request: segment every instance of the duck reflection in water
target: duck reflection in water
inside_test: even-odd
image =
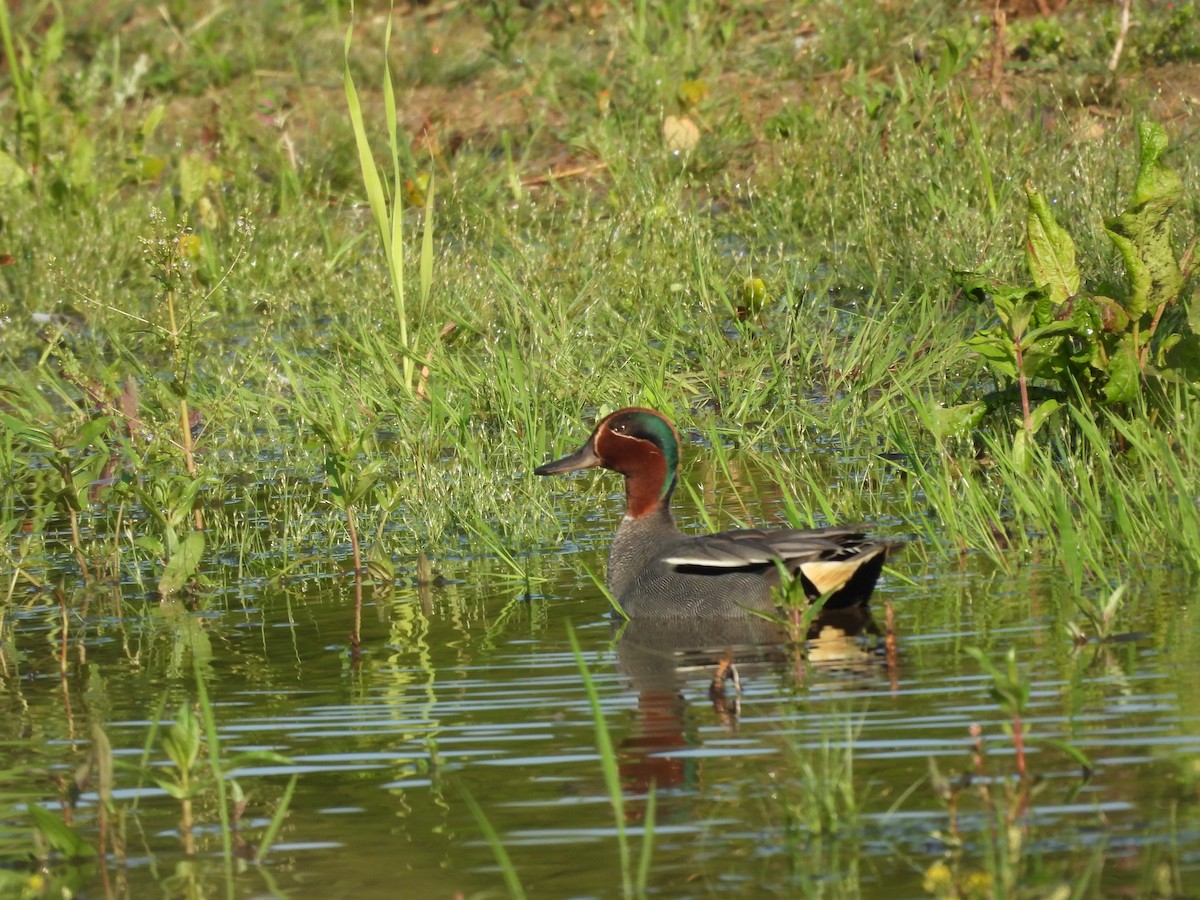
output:
[[[635,797],[669,788],[696,784],[700,775],[701,754],[695,752],[702,746],[697,719],[688,715],[687,685],[708,683],[708,696],[719,723],[730,732],[736,731],[740,705],[739,677],[746,679],[791,668],[797,681],[809,677],[840,679],[848,677],[887,680],[889,664],[878,629],[867,606],[823,612],[810,623],[802,640],[794,640],[794,628],[783,623],[754,617],[724,620],[631,620],[621,625],[617,646],[619,670],[631,680],[639,698],[634,730],[619,743],[618,760],[625,792]],[[644,812],[639,803],[625,806],[631,819],[640,819]]]

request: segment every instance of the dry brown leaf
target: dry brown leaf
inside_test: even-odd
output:
[[[700,133],[696,124],[690,119],[686,117],[667,116],[663,125],[663,135],[665,144],[668,150],[674,153],[689,153],[695,150],[700,140]]]

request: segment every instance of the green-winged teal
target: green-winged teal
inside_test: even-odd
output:
[[[679,530],[669,507],[677,483],[680,452],[679,434],[662,414],[646,408],[624,408],[602,418],[585,444],[575,453],[536,468],[537,475],[558,474],[599,466],[626,476],[626,510],[609,551],[607,586],[626,614],[634,618],[675,617],[726,617],[746,615],[747,609],[768,610],[775,607],[771,589],[779,584],[778,560],[799,577],[810,599],[829,593],[825,609],[840,609],[867,603],[892,543],[870,539],[860,528],[836,526],[810,530],[778,529],[743,529],[690,537]]]

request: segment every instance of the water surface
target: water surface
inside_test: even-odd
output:
[[[567,634],[575,629],[618,756],[626,829],[636,867],[652,791],[655,800],[649,890],[660,896],[844,894],[925,896],[943,860],[960,878],[983,877],[1005,841],[996,827],[1017,767],[1010,718],[990,692],[991,680],[964,648],[982,646],[997,662],[1011,645],[1031,690],[1027,713],[1030,796],[1018,816],[1020,883],[1050,888],[1088,876],[1096,893],[1139,892],[1152,883],[1187,885],[1200,867],[1196,758],[1200,747],[1200,669],[1191,586],[1168,571],[1156,585],[1136,585],[1125,640],[1074,648],[1063,625],[1074,606],[1055,573],[1032,565],[1005,574],[981,559],[927,560],[919,548],[900,555],[876,592],[875,616],[862,634],[745,649],[752,636],[715,635],[707,652],[674,653],[667,635],[616,633],[606,602],[580,568],[603,566],[602,547],[613,524],[608,514],[576,525],[576,544],[529,561],[544,580],[530,598],[487,559],[445,567],[459,582],[367,598],[363,660],[356,668],[347,654],[351,592],[345,579],[234,585],[223,603],[198,611],[150,601],[90,604],[85,618],[72,617],[66,676],[59,673],[60,608],[49,593],[12,610],[4,674],[5,711],[0,762],[9,795],[30,794],[59,812],[60,786],[87,756],[92,722],[102,725],[119,761],[117,806],[127,814],[126,863],[109,862],[109,890],[131,896],[223,892],[216,812],[210,791],[197,802],[199,856],[186,861],[178,832],[179,804],[137,772],[152,718],[195,696],[190,644],[199,634],[211,652],[203,667],[226,759],[253,750],[276,750],[291,762],[256,762],[236,773],[248,796],[243,835],[256,841],[292,773],[300,778],[284,828],[263,866],[240,865],[234,881],[238,896],[448,897],[504,888],[497,860],[465,798],[473,798],[502,842],[527,892],[538,897],[612,897],[622,891],[616,820],[605,786],[589,701]],[[713,667],[725,646],[738,646],[741,691],[711,692]],[[80,796],[72,813],[78,831],[95,839],[95,787]],[[896,653],[890,660],[881,637],[886,603],[895,610]],[[1042,739],[1069,742],[1094,763],[1086,777],[1076,759]],[[931,761],[959,794],[953,804],[931,779]],[[90,896],[104,894],[95,867],[80,876]],[[984,759],[975,760],[975,725],[980,728]],[[20,835],[22,807],[6,816]]]

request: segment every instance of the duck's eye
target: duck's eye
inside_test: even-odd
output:
[[[615,433],[624,434],[628,432],[628,427],[627,423],[621,422],[613,425],[612,429]]]

